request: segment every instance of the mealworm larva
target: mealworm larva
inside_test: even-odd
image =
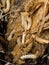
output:
[[[7,5],[5,9],[3,9],[4,13],[7,13],[9,11],[10,7],[10,0],[6,0],[6,5]]]
[[[22,22],[21,20],[22,24],[22,27],[27,28],[26,19],[28,15],[28,13],[27,12],[23,12],[22,14],[21,12],[21,16]]]
[[[29,55],[24,55],[19,58],[23,60],[26,59],[36,59],[38,57],[34,54],[27,54]]]
[[[26,34],[27,33],[23,32],[22,39],[22,44],[23,44],[25,40]]]
[[[13,33],[14,35],[15,30],[16,29],[12,30],[12,31],[8,37],[7,39],[9,42],[12,38]]]
[[[44,44],[48,44],[49,42],[49,40],[46,40],[36,36],[37,35],[32,34],[33,39],[34,39],[38,42]]]
[[[21,13],[22,23],[22,27],[24,27],[25,31],[30,29],[31,25],[31,17],[28,16],[30,15],[26,12],[22,12],[24,13]]]

